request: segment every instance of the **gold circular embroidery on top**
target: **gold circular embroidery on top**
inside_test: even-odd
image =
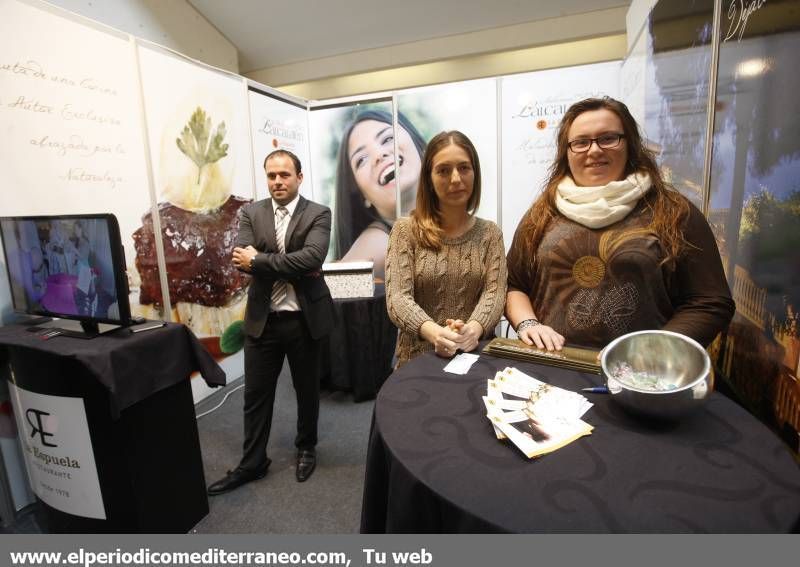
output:
[[[573,266],[572,272],[574,280],[582,287],[587,288],[593,288],[600,284],[603,279],[605,272],[605,264],[600,258],[593,256],[583,256],[577,260]]]

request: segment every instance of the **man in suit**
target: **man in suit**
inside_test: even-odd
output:
[[[233,253],[234,266],[252,275],[244,320],[245,342],[244,444],[242,458],[238,466],[223,478],[208,487],[208,494],[215,495],[230,491],[248,482],[264,477],[271,462],[266,453],[271,424],[276,387],[285,355],[288,359],[298,404],[296,480],[302,483],[310,477],[316,466],[317,425],[319,409],[319,371],[322,340],[331,330],[334,320],[333,301],[320,269],[328,250],[331,225],[331,210],[298,195],[303,176],[299,159],[290,151],[276,150],[265,157],[264,166],[271,198],[252,203],[242,208],[237,245]]]

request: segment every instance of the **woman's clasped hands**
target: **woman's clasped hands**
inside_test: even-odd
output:
[[[427,322],[431,325],[435,325],[432,335],[435,353],[439,356],[446,358],[450,358],[461,352],[471,352],[477,348],[483,332],[482,326],[475,321],[470,321],[466,323],[459,319],[446,319],[446,326],[439,326],[432,322]]]

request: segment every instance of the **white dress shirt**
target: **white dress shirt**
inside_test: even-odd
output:
[[[300,308],[295,291],[292,285],[287,282],[286,289],[286,294],[283,300],[278,305],[270,300],[270,307],[271,311],[299,311]],[[288,211],[286,216],[287,234],[288,236],[288,226],[293,216],[299,201],[299,193],[290,203],[283,205]],[[272,203],[274,218],[274,226],[277,226],[279,220],[277,210],[279,206],[273,199]]]

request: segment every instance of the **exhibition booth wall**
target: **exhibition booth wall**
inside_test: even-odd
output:
[[[268,195],[261,162],[268,152],[281,147],[297,153],[303,164],[302,195],[332,207],[335,219],[329,260],[340,260],[349,251],[340,234],[364,213],[390,224],[398,214],[406,214],[413,208],[419,163],[426,141],[443,129],[461,129],[476,142],[483,164],[484,191],[479,214],[503,225],[508,245],[519,217],[536,195],[552,153],[552,137],[561,115],[571,102],[587,96],[618,96],[619,61],[559,70],[450,84],[333,101],[310,101],[293,97],[229,72],[216,69],[154,44],[37,1],[4,0],[2,76],[3,156],[14,156],[7,163],[8,188],[2,215],[17,215],[110,212],[118,217],[127,263],[132,314],[181,322],[190,327],[233,379],[243,374],[243,362],[235,340],[229,340],[243,316],[247,281],[228,262],[234,244],[239,209],[248,202]],[[369,185],[355,184],[352,164],[336,162],[363,133],[351,125],[366,110],[391,125],[399,119],[397,145],[390,139],[387,150],[394,155],[394,179],[373,180],[383,196],[369,203]],[[211,393],[200,380],[192,380],[196,401]],[[25,26],[39,32],[18,39],[11,31]],[[7,298],[2,306],[5,320],[11,309]],[[376,259],[376,274],[382,273],[382,259]],[[414,141],[402,134],[412,129]],[[356,204],[345,211],[345,200]]]
[[[737,306],[737,314],[721,347],[724,373],[751,411],[779,427],[785,439],[796,451],[800,450],[800,259],[800,96],[800,78],[797,73],[797,54],[800,49],[800,11],[796,2],[785,1],[766,4],[762,2],[728,8],[721,24],[709,188],[707,214],[717,234],[717,239]]]
[[[754,413],[795,435],[800,426],[798,314],[800,274],[795,252],[800,236],[797,181],[800,158],[792,53],[796,53],[800,23],[791,2],[774,2],[755,8],[739,1],[633,2],[628,17],[629,54],[624,60],[323,101],[305,100],[203,64],[159,46],[32,0],[0,0],[4,16],[0,26],[0,115],[6,182],[2,215],[113,212],[119,220],[127,261],[132,313],[186,323],[221,362],[230,380],[241,376],[243,363],[233,339],[243,314],[246,280],[229,265],[240,207],[268,195],[261,162],[270,150],[286,147],[301,157],[305,177],[300,193],[334,209],[334,224],[329,260],[357,259],[347,255],[367,224],[388,224],[413,208],[419,161],[426,141],[441,130],[460,129],[476,143],[483,171],[483,193],[478,215],[498,222],[508,247],[519,219],[538,194],[553,154],[554,131],[568,105],[587,96],[615,96],[628,103],[672,182],[707,215],[714,229],[739,310],[730,332],[714,345],[718,362],[732,387]],[[372,180],[357,169],[363,157],[353,154],[369,139],[394,158],[393,169]],[[211,392],[199,379],[191,381],[196,401]],[[6,293],[1,305],[4,321],[11,310]],[[20,28],[36,28],[37,34],[13,34]],[[395,135],[386,136],[382,124],[394,126]]]
[[[749,410],[776,429],[796,452],[800,446],[800,314],[800,264],[797,252],[800,241],[800,99],[795,94],[800,87],[795,58],[800,46],[800,11],[795,1],[749,2],[739,0],[633,2],[628,14],[629,52],[622,67],[621,92],[659,156],[660,165],[674,185],[706,214],[717,242],[737,309],[731,328],[710,347],[726,384]]]

